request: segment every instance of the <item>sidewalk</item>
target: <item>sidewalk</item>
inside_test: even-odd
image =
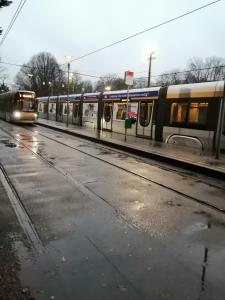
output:
[[[68,129],[65,123],[58,122],[42,119],[38,119],[38,124],[50,128],[56,129],[62,132],[64,132],[99,143],[131,153],[178,166],[189,170],[194,171],[225,180],[225,155],[222,153],[219,160],[215,159],[215,155],[210,153],[202,152],[189,148],[185,148],[169,144],[161,143],[146,139],[132,136],[127,136],[127,141],[125,142],[123,134],[115,133],[104,131],[100,132],[94,129],[72,125],[70,123]]]

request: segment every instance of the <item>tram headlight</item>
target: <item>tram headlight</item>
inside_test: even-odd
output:
[[[37,113],[34,113],[34,118],[37,119]]]
[[[13,114],[14,118],[16,119],[20,119],[21,115],[21,113],[17,111],[16,110]]]

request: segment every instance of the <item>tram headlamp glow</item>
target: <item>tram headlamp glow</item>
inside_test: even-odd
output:
[[[16,110],[13,114],[16,119],[19,119],[21,117],[21,113],[17,111]]]
[[[35,119],[37,119],[37,113],[34,114]]]

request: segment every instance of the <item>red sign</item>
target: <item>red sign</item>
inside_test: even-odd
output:
[[[134,72],[133,72],[129,70],[125,72],[125,84],[129,85],[133,85]]]

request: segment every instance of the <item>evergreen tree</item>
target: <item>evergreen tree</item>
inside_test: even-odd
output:
[[[13,1],[4,0],[0,0],[0,8],[7,6],[9,6],[12,2]],[[1,26],[0,29],[0,36],[2,32]]]

